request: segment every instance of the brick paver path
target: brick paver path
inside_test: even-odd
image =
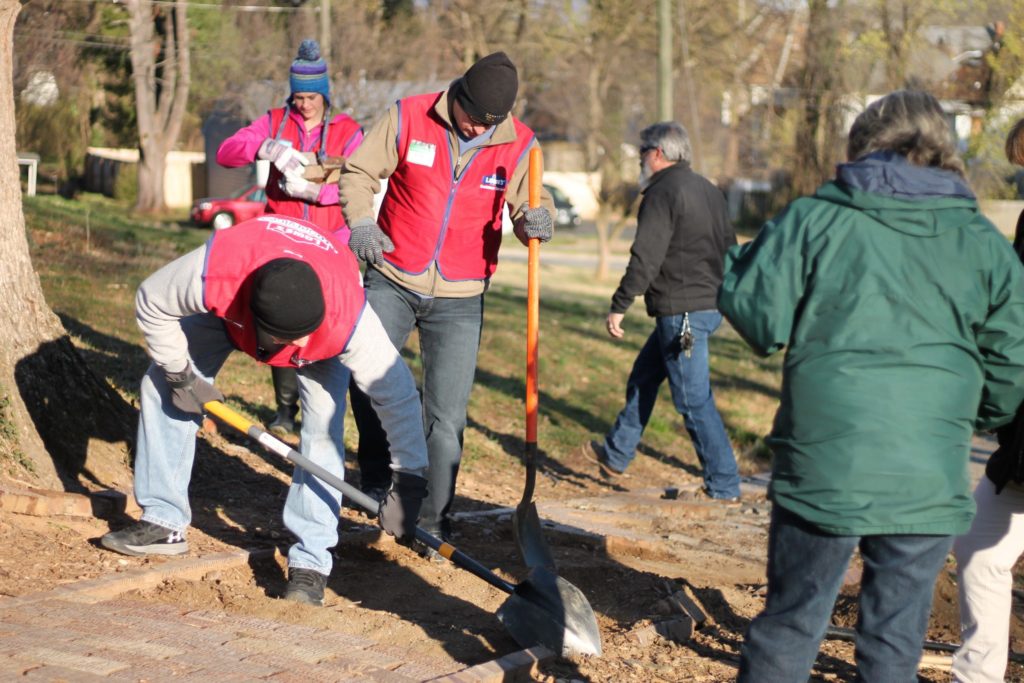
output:
[[[212,682],[231,681],[369,681],[403,683],[429,680],[452,672],[451,666],[434,660],[410,659],[407,652],[362,638],[331,631],[204,610],[185,611],[173,606],[148,603],[121,598],[91,603],[36,597],[0,600],[0,681],[13,679],[82,681],[115,680],[146,681],[175,680]]]

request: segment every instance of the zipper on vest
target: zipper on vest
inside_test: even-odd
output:
[[[479,148],[475,149],[472,155],[461,172],[456,173],[456,160],[452,160],[452,152],[449,146],[450,164],[452,171],[452,175],[450,189],[443,216],[441,229],[432,258],[432,263],[439,274],[440,266],[438,260],[439,256],[449,224],[451,211],[454,200],[462,179],[475,159],[476,153]]]

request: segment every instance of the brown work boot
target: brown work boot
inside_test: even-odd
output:
[[[605,478],[614,480],[622,476],[623,472],[612,467],[607,461],[607,455],[604,446],[596,441],[590,440],[585,442],[581,447],[581,451],[585,459],[597,464],[602,475]]]
[[[720,498],[712,496],[705,487],[701,487],[693,491],[685,492],[681,498],[692,502],[700,502],[709,503],[726,507],[738,507],[742,504],[739,496],[733,497]]]

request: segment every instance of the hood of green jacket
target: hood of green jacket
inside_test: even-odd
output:
[[[914,236],[927,237],[962,228],[977,218],[978,208],[975,196],[962,178],[955,173],[941,169],[914,165],[901,156],[890,152],[870,154],[858,160],[838,167],[836,180],[820,187],[814,196],[819,199],[854,208],[878,222],[894,230]]]

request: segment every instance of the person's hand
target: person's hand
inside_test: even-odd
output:
[[[392,477],[392,484],[378,510],[378,523],[383,530],[400,541],[411,541],[415,536],[417,522],[422,502],[427,495],[427,480],[423,477],[405,472],[395,471]]]
[[[621,326],[621,323],[625,314],[612,312],[607,315],[606,322],[606,328],[609,335],[614,338],[622,338],[624,335],[624,331]]]
[[[390,238],[382,231],[375,221],[366,219],[349,226],[351,234],[348,245],[357,258],[374,265],[381,265],[383,261],[383,253],[394,251],[394,245]]]
[[[319,197],[321,189],[321,184],[307,180],[302,176],[301,170],[285,172],[280,182],[281,189],[289,196],[310,203],[315,203]]]
[[[306,157],[291,146],[271,138],[266,138],[257,152],[257,159],[269,160],[282,173],[286,174],[290,172],[301,174],[308,161]]]
[[[203,379],[196,376],[189,366],[184,371],[173,373],[165,373],[166,380],[171,390],[171,403],[182,412],[199,415],[204,414],[204,404],[210,401],[222,401],[224,397],[213,385]]]
[[[526,237],[530,239],[535,238],[539,239],[542,243],[550,240],[553,235],[553,219],[547,209],[542,207],[529,208],[527,204],[523,204],[521,208],[524,221],[524,230]]]

